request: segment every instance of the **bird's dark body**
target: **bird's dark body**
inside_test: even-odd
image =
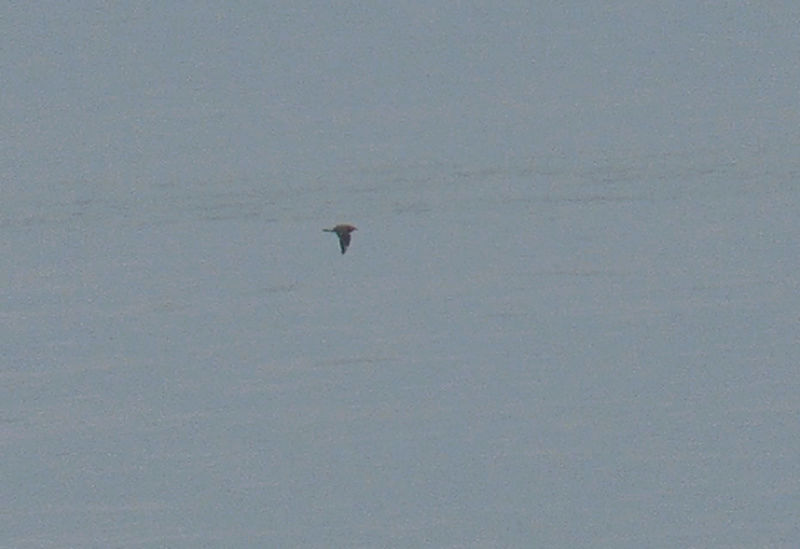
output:
[[[324,232],[331,232],[337,234],[339,240],[341,252],[343,255],[346,251],[351,241],[351,233],[357,229],[355,226],[347,224],[340,224],[330,229],[323,229]]]

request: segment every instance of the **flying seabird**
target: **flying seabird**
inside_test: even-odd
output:
[[[351,232],[352,232],[358,229],[354,226],[349,224],[339,224],[331,229],[323,229],[324,232],[331,232],[336,233],[339,239],[341,253],[344,254],[349,246],[351,239]]]

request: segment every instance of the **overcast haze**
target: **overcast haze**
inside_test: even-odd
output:
[[[800,8],[794,3],[607,2],[580,8],[552,2],[413,2],[398,3],[193,3],[19,2],[3,7],[0,181],[3,270],[0,363],[0,547],[795,547],[800,544],[799,283]],[[346,255],[323,229],[343,221],[358,226]]]

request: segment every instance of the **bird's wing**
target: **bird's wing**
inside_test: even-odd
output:
[[[342,254],[344,254],[346,250],[350,243],[351,237],[352,236],[348,233],[340,233],[339,236],[340,246]]]

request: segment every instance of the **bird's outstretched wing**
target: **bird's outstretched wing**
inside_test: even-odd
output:
[[[339,236],[339,240],[340,244],[341,252],[343,255],[345,253],[350,243],[351,239],[351,235],[348,233],[341,233],[337,236]]]

